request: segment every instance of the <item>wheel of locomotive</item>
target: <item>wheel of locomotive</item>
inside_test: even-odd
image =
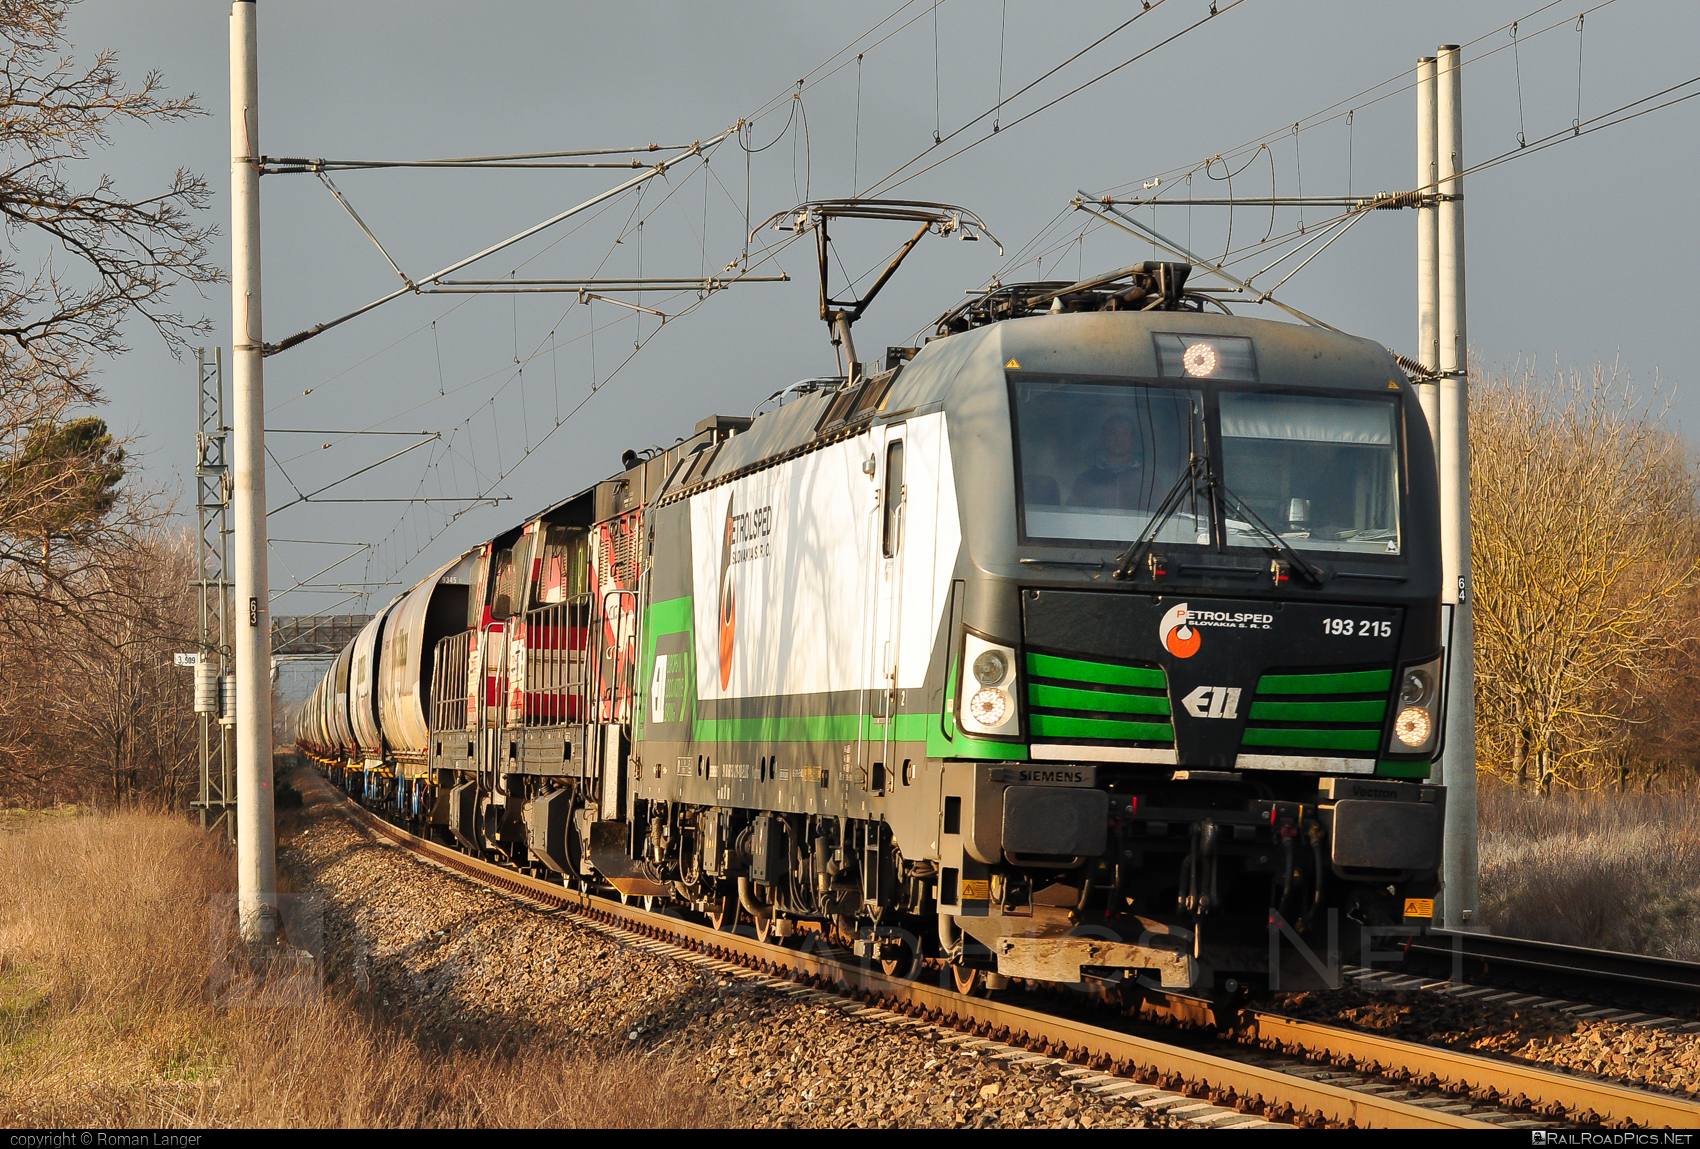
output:
[[[710,907],[709,916],[711,927],[717,932],[734,932],[738,924],[739,904],[736,893],[729,892],[719,897]]]
[[[783,944],[776,930],[777,920],[771,912],[755,918],[756,937],[759,942],[776,945]]]
[[[957,992],[967,997],[988,997],[985,971],[953,963],[951,968],[953,979]]]
[[[901,945],[901,951],[898,957],[880,960],[880,967],[885,976],[907,981],[914,980],[919,976],[921,969],[921,956],[911,938],[905,933]]]

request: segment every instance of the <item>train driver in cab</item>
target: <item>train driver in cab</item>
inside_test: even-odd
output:
[[[1071,491],[1071,502],[1073,506],[1124,509],[1146,509],[1151,491],[1134,421],[1125,414],[1113,413],[1106,417],[1101,429],[1101,445],[1096,460],[1075,478]]]

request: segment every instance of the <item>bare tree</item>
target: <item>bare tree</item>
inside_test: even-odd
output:
[[[94,541],[112,511],[139,506],[101,498],[115,487],[122,449],[75,415],[75,408],[99,401],[91,370],[97,358],[124,352],[123,328],[135,317],[146,321],[175,352],[190,335],[210,330],[206,319],[189,319],[169,301],[183,284],[200,288],[225,278],[207,257],[214,228],[196,222],[210,195],[204,180],[180,169],[165,188],[143,196],[127,195],[105,174],[78,181],[96,151],[110,146],[119,128],[157,126],[204,114],[193,95],[169,98],[159,72],[149,72],[135,88],[120,80],[114,53],[105,50],[81,65],[71,53],[65,26],[72,0],[0,0],[0,220],[6,241],[0,244],[0,460],[5,460],[5,491],[0,494],[0,594],[42,594],[57,582],[63,597],[65,574],[53,568],[52,537],[71,525],[78,544]],[[78,557],[59,549],[75,570]]]
[[[174,664],[173,653],[193,646],[198,605],[190,581],[194,567],[193,539],[185,532],[140,535],[124,548],[106,553],[84,579],[97,585],[98,625],[69,625],[61,614],[44,610],[31,615],[14,610],[0,663],[0,798],[36,802],[49,797],[111,803],[179,804],[190,788],[196,767],[191,675]]]
[[[1700,582],[1694,483],[1683,441],[1660,424],[1663,411],[1644,402],[1628,379],[1598,363],[1590,374],[1559,372],[1544,384],[1530,366],[1476,375],[1471,397],[1471,480],[1478,721],[1484,763],[1507,780],[1582,785],[1614,774],[1621,780],[1637,747],[1650,750],[1659,737],[1646,726],[1663,721],[1669,708],[1659,689],[1685,661],[1697,631],[1678,608]]]
[[[180,347],[188,335],[210,330],[205,320],[190,320],[170,306],[170,294],[180,284],[206,285],[222,281],[224,274],[207,260],[213,228],[194,222],[210,195],[203,179],[181,168],[164,190],[138,198],[122,194],[107,174],[80,189],[65,179],[95,150],[110,145],[113,131],[123,125],[158,125],[204,114],[193,95],[167,99],[161,74],[152,70],[135,89],[120,81],[114,52],[102,51],[85,67],[71,56],[64,28],[71,0],[0,0],[0,210],[9,243],[0,253],[0,328],[7,378],[48,382],[86,400],[94,396],[87,377],[90,355],[124,352],[121,328],[132,315],[141,315],[173,346]],[[28,272],[18,260],[26,246],[38,257]]]
[[[72,0],[0,0],[0,487],[0,798],[92,794],[90,770],[100,770],[103,794],[177,793],[191,742],[178,727],[187,719],[187,683],[169,660],[193,628],[185,542],[160,534],[163,502],[125,479],[126,450],[87,409],[101,398],[92,373],[98,360],[124,353],[126,326],[140,319],[175,352],[211,326],[172,303],[181,287],[200,289],[225,279],[208,255],[214,229],[200,221],[210,195],[201,177],[181,168],[164,186],[133,195],[93,166],[95,154],[112,145],[121,129],[165,125],[204,114],[193,95],[169,97],[158,71],[126,85],[109,50],[78,62],[65,33]]]

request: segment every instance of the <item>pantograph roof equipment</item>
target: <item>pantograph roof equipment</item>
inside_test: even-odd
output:
[[[829,326],[835,351],[841,347],[849,382],[854,383],[859,370],[850,330],[922,237],[930,231],[942,236],[954,234],[963,241],[977,241],[983,236],[995,244],[1003,255],[1003,247],[978,215],[960,206],[922,201],[854,198],[810,201],[771,216],[751,232],[751,238],[765,227],[801,234],[810,230],[815,232],[820,278],[820,315]],[[836,219],[878,220],[916,223],[920,225],[863,295],[855,296],[853,283],[846,289],[853,293],[846,299],[833,298],[828,286],[828,221]]]
[[[1044,313],[1131,310],[1202,310],[1206,303],[1230,314],[1228,307],[1207,290],[1185,288],[1193,266],[1184,262],[1148,261],[1078,281],[1051,281],[1002,284],[995,281],[940,317],[935,328],[940,337],[999,321]]]

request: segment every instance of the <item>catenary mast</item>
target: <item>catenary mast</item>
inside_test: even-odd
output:
[[[234,642],[237,728],[237,858],[240,929],[245,942],[271,941],[277,931],[274,801],[272,782],[272,737],[262,355],[256,0],[233,0],[230,27],[230,108],[232,167],[232,322],[233,326],[232,449],[233,506]]]

